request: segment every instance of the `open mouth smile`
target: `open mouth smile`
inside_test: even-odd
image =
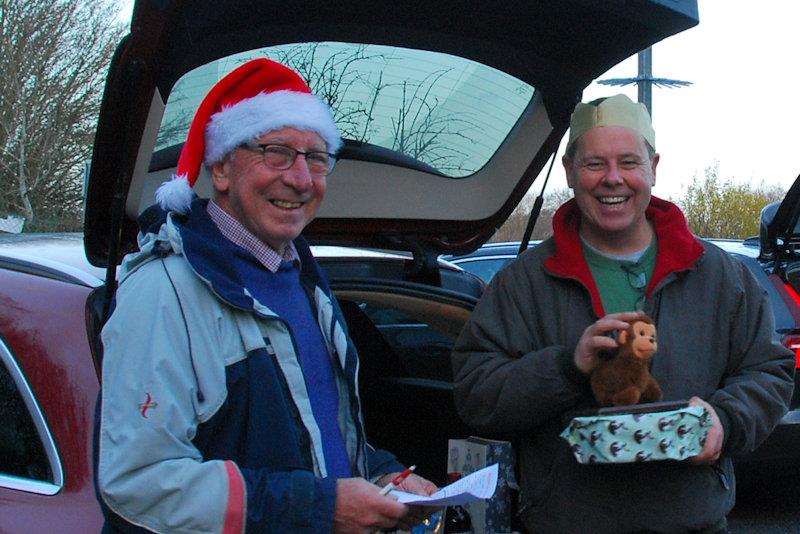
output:
[[[601,204],[608,205],[618,205],[623,203],[627,201],[628,197],[622,196],[609,196],[605,197],[598,197],[597,199]]]
[[[304,204],[301,202],[291,202],[283,200],[274,199],[269,201],[277,207],[283,209],[295,209],[299,208]]]

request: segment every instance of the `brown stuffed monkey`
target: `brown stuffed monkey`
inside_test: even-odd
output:
[[[633,405],[646,402],[657,402],[662,400],[663,394],[658,384],[649,371],[649,363],[657,349],[656,328],[651,318],[642,312],[639,317],[630,323],[628,328],[617,333],[619,348],[616,354],[609,359],[602,359],[591,375],[590,382],[592,391],[598,403],[602,406],[620,406]]]

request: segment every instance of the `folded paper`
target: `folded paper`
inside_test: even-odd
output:
[[[460,505],[479,500],[491,498],[495,492],[498,480],[498,464],[493,464],[458,480],[449,485],[442,488],[429,496],[422,496],[396,490],[391,491],[390,495],[394,496],[402,503],[412,505],[437,506],[449,506]]]

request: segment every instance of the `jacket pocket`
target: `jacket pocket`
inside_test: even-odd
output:
[[[574,461],[566,448],[568,455],[563,454],[563,450],[556,450],[552,456],[552,460],[548,465],[542,464],[541,459],[547,455],[536,454],[537,458],[533,461],[534,465],[525,469],[520,475],[520,485],[521,489],[518,515],[523,519],[527,513],[534,513],[545,508],[552,499],[557,476],[560,471],[559,466],[563,466],[563,461]]]

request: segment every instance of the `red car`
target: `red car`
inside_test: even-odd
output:
[[[86,318],[87,300],[92,290],[102,285],[101,270],[90,266],[83,256],[81,242],[73,235],[38,240],[18,235],[0,239],[0,504],[0,533],[99,532],[103,521],[94,494],[92,470],[92,425],[99,384],[90,349]]]

